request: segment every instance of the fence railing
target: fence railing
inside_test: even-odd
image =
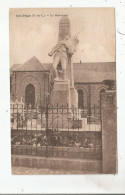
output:
[[[87,108],[82,109],[84,110],[76,109],[72,109],[68,107],[61,106],[53,107],[54,106],[49,107],[48,104],[46,107],[38,106],[32,108],[31,106],[27,107],[23,104],[15,103],[17,104],[11,104],[11,138],[12,154],[22,154],[52,157],[80,158],[84,159],[86,158],[97,159],[101,159],[101,127],[100,112],[100,108],[95,107]]]

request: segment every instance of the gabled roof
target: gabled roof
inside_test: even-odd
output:
[[[35,56],[33,57],[29,60],[23,64],[21,65],[16,66],[18,67],[15,66],[14,69],[12,66],[13,70],[14,71],[41,71],[48,70],[49,65],[48,63],[46,68],[46,65],[42,64]]]

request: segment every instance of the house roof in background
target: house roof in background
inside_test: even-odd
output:
[[[116,80],[116,63],[114,62],[99,62],[95,63],[75,63],[73,64],[74,70],[74,82],[101,82],[104,80],[106,80],[111,79]],[[23,64],[15,64],[11,67],[10,72],[11,73],[14,71],[41,71],[50,70],[52,66],[52,63],[41,63],[35,56]]]

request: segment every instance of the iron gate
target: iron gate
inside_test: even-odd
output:
[[[62,106],[50,107],[47,103],[45,107],[39,106],[32,107],[30,106],[27,107],[23,104],[16,103],[11,105],[11,148],[12,154],[31,155],[50,157],[80,158],[81,159],[101,159],[102,153],[101,133],[101,129],[100,108],[95,107],[80,109],[72,109],[67,106],[67,107]]]

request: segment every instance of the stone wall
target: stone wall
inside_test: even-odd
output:
[[[101,109],[102,127],[102,151],[103,169],[103,173],[108,174],[115,174],[117,171],[117,127],[116,108],[116,96],[115,91],[107,91],[106,93],[102,94],[101,99]]]
[[[45,169],[45,168],[49,169],[62,170],[76,170],[81,172],[81,174],[93,174],[102,173],[102,161],[100,160],[87,160],[73,159],[55,158],[37,157],[33,156],[17,155],[11,155],[11,162],[12,166],[28,167],[37,168],[41,168]]]

